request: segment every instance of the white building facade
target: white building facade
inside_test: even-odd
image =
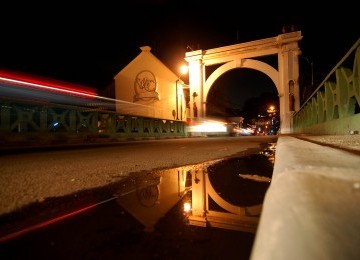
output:
[[[156,118],[168,120],[177,120],[186,121],[186,106],[183,88],[183,83],[176,74],[175,74],[167,67],[155,56],[151,52],[150,46],[142,46],[140,54],[136,57],[114,77],[115,88],[116,110],[117,113],[126,114],[137,116]]]

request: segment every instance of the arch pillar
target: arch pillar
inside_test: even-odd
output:
[[[200,49],[197,54],[199,55],[197,59],[192,59],[188,61],[189,65],[189,71],[190,103],[190,110],[191,120],[196,120],[205,117],[205,109],[204,90],[204,79],[205,67],[202,61],[202,52]]]
[[[281,133],[291,133],[292,125],[292,116],[294,112],[299,110],[300,106],[299,74],[299,66],[298,57],[300,53],[297,42],[291,43],[280,45],[278,58],[279,80],[280,87],[279,88],[280,121]]]

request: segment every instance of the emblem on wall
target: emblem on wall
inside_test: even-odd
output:
[[[156,92],[157,84],[155,76],[151,71],[145,70],[137,74],[134,85],[135,94],[134,97],[134,102],[139,101],[148,101],[159,100],[159,94]]]

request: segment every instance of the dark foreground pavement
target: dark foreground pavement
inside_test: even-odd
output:
[[[234,259],[248,259],[254,239],[254,234],[245,232],[234,231],[208,227],[206,228],[188,225],[184,215],[181,201],[177,204],[157,223],[153,232],[143,232],[143,226],[123,209],[113,200],[97,208],[45,228],[39,231],[29,233],[1,244],[0,249],[1,258],[5,260],[10,259],[105,259]]]
[[[28,208],[23,212],[2,218],[3,223],[11,223],[13,228],[19,222],[25,229],[18,228],[14,230],[26,230],[26,227],[36,227],[29,231],[4,241],[0,242],[0,251],[1,259],[109,259],[249,259],[255,236],[253,233],[228,230],[211,227],[200,227],[188,225],[187,219],[183,212],[183,201],[190,192],[171,208],[156,224],[153,232],[144,232],[144,226],[121,206],[115,197],[111,199],[116,190],[110,185],[102,188],[58,198],[49,199]],[[262,202],[265,191],[270,183],[258,185],[259,190],[247,190],[239,189],[239,173],[267,174],[267,178],[272,176],[272,164],[267,158],[263,158],[263,163],[258,163],[259,159],[243,154],[244,158],[251,158],[244,160],[233,160],[231,164],[223,162],[223,164],[212,169],[212,178],[219,178],[213,181],[224,197],[235,203],[244,203],[257,204]],[[83,209],[90,202],[107,201],[103,203],[97,203],[95,207],[79,212],[68,218],[63,218],[64,214],[58,214],[63,208],[65,212],[74,212],[75,208]],[[37,220],[32,223],[24,223],[24,218],[28,221]],[[67,211],[70,207],[73,211]],[[258,153],[261,149],[256,149]]]

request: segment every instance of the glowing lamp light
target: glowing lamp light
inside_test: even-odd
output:
[[[187,73],[188,71],[188,66],[184,65],[180,67],[180,71],[181,75],[183,75]]]
[[[189,202],[185,202],[183,206],[184,206],[183,209],[185,213],[187,213],[191,211],[191,203]]]
[[[269,105],[269,108],[267,110],[268,113],[271,113],[275,112],[275,107],[271,105],[270,107]]]

